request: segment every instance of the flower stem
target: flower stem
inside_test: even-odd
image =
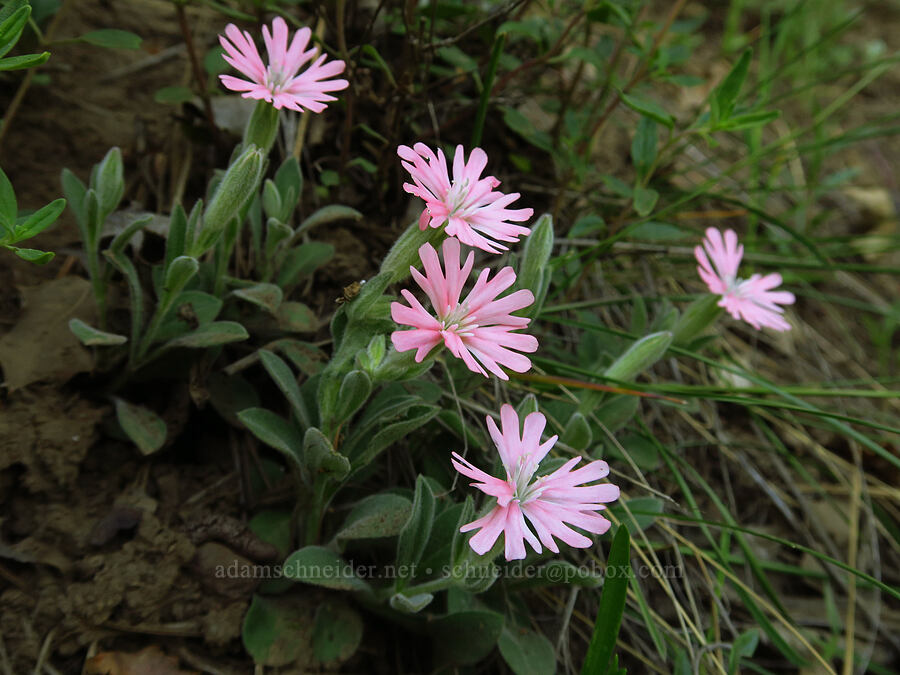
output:
[[[436,579],[402,589],[404,594],[409,597],[426,593],[433,594],[447,589],[459,580],[451,575],[446,575]],[[393,593],[393,589],[389,590]]]

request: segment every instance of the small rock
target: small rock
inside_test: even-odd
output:
[[[236,599],[250,597],[261,579],[260,566],[223,545],[215,542],[207,542],[198,548],[192,564],[194,571],[198,574],[200,582],[208,589],[223,596]]]

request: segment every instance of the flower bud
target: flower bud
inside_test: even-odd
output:
[[[229,167],[219,184],[203,215],[201,231],[191,250],[192,257],[199,257],[214,244],[232,219],[238,216],[241,208],[258,190],[265,162],[265,152],[256,146],[248,146]]]
[[[550,214],[543,214],[532,228],[532,234],[526,239],[522,250],[517,277],[517,287],[526,288],[533,291],[540,286],[542,274],[546,269],[551,256],[554,243],[554,235],[552,218]]]
[[[383,382],[404,381],[418,378],[430,369],[434,363],[434,358],[431,354],[421,362],[415,362],[415,351],[398,352],[395,348],[391,348],[387,355],[375,371],[372,379],[377,383]]]
[[[443,238],[443,229],[428,228],[423,232],[416,223],[409,226],[389,251],[382,264],[379,275],[387,278],[387,285],[404,280],[410,275],[409,268],[420,264],[419,249],[423,244],[428,243],[435,245]]]
[[[356,357],[357,367],[372,376],[378,368],[382,362],[386,353],[386,340],[384,334],[376,334],[371,340],[366,350],[358,353]]]
[[[724,310],[719,304],[720,296],[708,294],[690,304],[681,315],[673,328],[674,340],[675,345],[684,346],[688,344],[702,333],[714,323]]]
[[[672,333],[667,331],[663,331],[643,337],[636,342],[612,364],[608,367],[604,375],[611,379],[622,381],[630,381],[662,358],[672,342],[673,338]]]

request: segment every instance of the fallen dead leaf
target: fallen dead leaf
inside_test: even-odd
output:
[[[81,277],[67,276],[34,286],[21,289],[24,310],[20,320],[11,331],[0,339],[0,362],[8,389],[12,391],[37,381],[65,382],[75,374],[91,370],[93,366],[92,357],[68,328],[69,319],[78,318],[91,325],[95,324],[97,316],[89,282]]]
[[[897,215],[894,198],[889,190],[879,187],[861,187],[851,186],[844,189],[844,194],[854,202],[868,216],[878,222],[895,219]]]
[[[135,653],[117,652],[103,652],[87,660],[85,664],[84,675],[198,675],[196,671],[187,671],[180,669],[178,658],[167,655],[154,645]]]

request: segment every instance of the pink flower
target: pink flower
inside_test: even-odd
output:
[[[480,530],[468,541],[473,550],[480,555],[490,550],[502,531],[505,538],[505,556],[508,561],[526,557],[525,541],[539,554],[542,544],[555,553],[559,552],[554,536],[572,547],[585,548],[591,545],[591,539],[567,526],[572,525],[591,533],[603,534],[610,528],[610,521],[594,512],[605,509],[602,503],[614,502],[620,495],[619,487],[611,484],[583,485],[608,476],[609,468],[606,462],[598,460],[572,471],[582,458],[576,456],[552,473],[532,480],[539,464],[558,439],[556,434],[541,445],[539,440],[547,422],[543,414],[534,411],[525,418],[523,434],[519,435],[519,418],[512,406],[507,404],[501,407],[501,432],[491,417],[487,417],[487,426],[500,455],[506,474],[505,479],[493,477],[475,467],[457,453],[452,454],[452,465],[462,474],[475,480],[471,485],[497,499],[496,506],[485,516],[463,526],[461,532]]]
[[[441,149],[436,154],[423,143],[416,143],[413,148],[403,145],[397,148],[403,167],[409,172],[414,184],[405,183],[403,187],[407,192],[423,199],[427,204],[420,217],[419,226],[423,230],[428,226],[438,229],[446,223],[446,232],[468,245],[493,253],[498,253],[509,248],[495,240],[515,243],[521,235],[530,235],[530,229],[506,221],[526,221],[534,214],[531,208],[512,210],[505,208],[519,197],[518,193],[505,194],[494,190],[501,182],[492,176],[480,177],[487,164],[487,155],[481,148],[475,148],[465,163],[462,144],[456,147],[453,165],[453,181],[449,177],[446,159]]]
[[[242,96],[246,98],[261,99],[271,103],[276,109],[285,108],[301,112],[304,108],[317,113],[322,111],[327,107],[325,102],[338,100],[325,92],[342,90],[349,85],[345,79],[328,80],[344,71],[345,63],[339,60],[324,64],[326,57],[323,53],[311,65],[298,75],[299,69],[319,52],[317,46],[305,51],[311,36],[311,29],[304,27],[296,32],[288,47],[288,24],[280,17],[276,17],[272,25],[272,33],[265,25],[262,30],[270,65],[264,64],[249,33],[238,29],[233,23],[226,26],[226,36],[219,36],[220,42],[226,53],[222,56],[229,64],[248,77],[250,81],[227,75],[220,75],[220,79],[229,90],[246,92]]]
[[[718,305],[724,308],[734,319],[742,319],[758,330],[765,326],[780,331],[790,330],[790,326],[782,315],[784,310],[781,306],[795,303],[795,295],[786,291],[774,291],[782,282],[782,275],[775,273],[766,275],[754,274],[748,280],[737,279],[737,271],[743,255],[743,246],[738,244],[737,236],[733,230],[727,230],[724,235],[716,228],[708,228],[702,246],[695,247],[695,256],[699,264],[698,273],[712,293],[723,295]]]
[[[535,296],[528,290],[518,290],[500,299],[496,297],[516,281],[516,274],[510,266],[502,269],[488,282],[489,269],[482,270],[474,286],[464,301],[460,303],[460,295],[473,267],[474,252],[470,251],[464,265],[460,267],[460,244],[456,239],[446,238],[443,243],[444,275],[436,250],[428,243],[419,248],[419,254],[425,270],[425,277],[411,266],[412,276],[428,297],[437,316],[430,314],[408,289],[400,292],[410,306],[395,302],[391,304],[391,317],[399,324],[411,326],[415,329],[393,331],[392,341],[397,351],[417,350],[415,360],[420,363],[432,349],[442,341],[456,358],[461,358],[471,371],[487,376],[485,369],[505,381],[509,378],[499,366],[505,366],[516,372],[525,372],[532,366],[529,358],[513,351],[534,352],[539,344],[533,336],[511,332],[528,326],[530,319],[510,314],[532,304]]]

